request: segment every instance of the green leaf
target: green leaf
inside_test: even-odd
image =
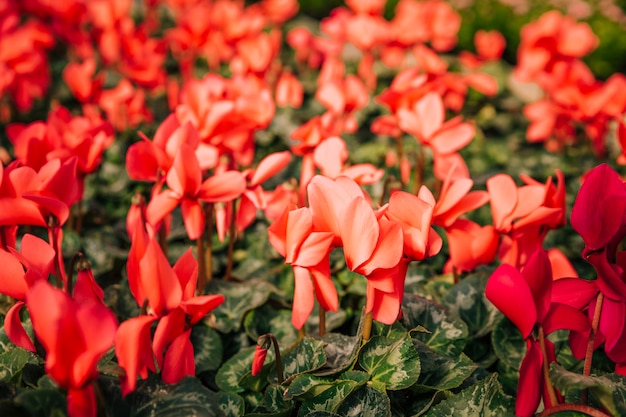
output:
[[[245,404],[243,398],[236,394],[229,392],[221,391],[217,393],[219,401],[219,407],[223,414],[227,417],[240,417],[245,415]]]
[[[293,409],[294,407],[293,401],[287,400],[284,395],[285,387],[277,384],[272,384],[267,388],[265,392],[264,399],[265,406],[268,411],[276,413],[285,411]]]
[[[466,324],[459,318],[451,314],[443,307],[418,295],[407,294],[404,298],[402,309],[403,314],[402,323],[407,329],[413,329],[422,326],[427,329],[430,333],[421,332],[412,332],[412,337],[417,339],[428,345],[432,350],[445,356],[456,357],[463,351],[468,339],[468,329]]]
[[[194,357],[196,368],[196,374],[206,371],[218,369],[222,363],[223,351],[223,347],[221,338],[218,332],[200,322],[198,325],[193,326],[190,339],[194,349]]]
[[[426,345],[418,340],[414,340],[415,347],[419,355],[422,368],[417,383],[418,386],[439,390],[450,390],[458,387],[476,370],[477,366],[463,353],[456,359],[447,357],[433,351]]]
[[[225,296],[225,301],[213,311],[216,321],[216,329],[223,333],[228,333],[239,330],[244,316],[247,312],[265,304],[272,292],[278,291],[274,286],[264,281],[256,280],[251,280],[244,283],[237,283],[227,282],[220,280],[213,280],[208,284],[209,293],[221,294]]]
[[[178,383],[173,385],[168,385],[159,381],[155,383],[143,385],[140,389],[142,389],[141,396],[148,399],[136,408],[133,417],[178,417],[197,416],[210,417],[223,415],[220,406],[220,398],[217,393],[211,391],[202,385],[198,379],[191,377],[187,377]]]
[[[324,350],[327,359],[325,364],[314,373],[321,376],[339,373],[347,369],[355,362],[361,343],[360,337],[356,336],[348,336],[337,333],[328,333],[320,339],[324,342]]]
[[[251,375],[251,368],[256,346],[252,346],[243,349],[225,362],[218,370],[215,381],[217,386],[224,391],[238,393],[245,391],[245,388],[241,384],[242,379],[247,375]],[[272,352],[272,348],[268,353],[268,360]],[[256,379],[260,379],[257,375]]]
[[[342,404],[345,399],[356,389],[362,385],[355,381],[349,380],[337,380],[332,382],[328,388],[303,402],[299,410],[298,415],[304,417],[315,411],[320,411],[335,412]]]
[[[395,340],[380,336],[373,336],[361,349],[358,360],[359,365],[372,376],[370,380],[383,383],[386,389],[395,390],[408,388],[416,382],[420,373],[420,359],[416,350],[410,338],[406,333],[404,338]]]
[[[5,382],[13,381],[13,383],[17,383],[16,378],[19,379],[22,370],[27,363],[30,357],[30,353],[22,348],[14,347],[13,349],[0,353],[0,381]]]
[[[52,389],[37,389],[35,390],[27,390],[17,396],[14,401],[16,405],[22,407],[27,410],[31,417],[67,416],[67,408],[65,395],[61,391]]]
[[[337,414],[346,417],[372,416],[383,417],[391,416],[391,407],[389,397],[383,393],[375,389],[365,385],[352,392],[341,404],[337,410]]]
[[[285,390],[284,395],[285,399],[290,400],[295,397],[310,398],[315,397],[331,387],[334,383],[333,379],[330,378],[317,376],[305,373],[295,377],[287,389]]]
[[[448,308],[450,313],[459,317],[467,324],[470,338],[480,338],[490,333],[494,328],[500,316],[499,312],[492,303],[488,301],[485,295],[485,287],[491,273],[491,271],[484,268],[479,271],[466,277],[450,289],[443,299],[443,304]]]
[[[460,417],[494,417],[513,416],[515,404],[513,398],[503,393],[500,385],[497,379],[497,374],[493,373],[487,378],[463,390],[458,394],[443,401],[429,410],[425,415],[428,417],[447,417],[451,416]]]
[[[299,374],[316,370],[322,367],[326,362],[326,355],[324,349],[324,343],[323,341],[305,337],[296,345],[284,354],[282,359],[284,376],[285,379],[291,378]]]
[[[526,351],[526,345],[519,330],[507,319],[504,316],[496,325],[492,335],[492,345],[497,357],[505,364],[512,369],[519,370]]]
[[[611,415],[626,415],[626,378],[615,374],[610,374],[603,376],[584,376],[567,370],[556,363],[552,363],[550,367],[550,377],[555,387],[565,395],[574,390],[578,391],[588,389],[591,396],[593,396],[602,406],[608,410]]]
[[[270,307],[267,303],[259,308],[258,308],[247,313],[243,323],[246,334],[253,340],[257,340],[260,335],[271,333],[275,336],[281,345],[288,345],[296,341],[298,337],[298,332],[294,327],[291,321],[291,311],[284,309],[277,309]]]

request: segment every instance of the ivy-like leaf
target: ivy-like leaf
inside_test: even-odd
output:
[[[264,281],[256,280],[251,280],[244,283],[233,283],[220,280],[214,280],[209,283],[209,293],[221,294],[225,296],[225,301],[213,311],[216,321],[216,326],[217,330],[223,333],[228,333],[239,330],[244,316],[247,312],[265,304],[272,292],[277,292],[277,289],[272,285]]]
[[[222,363],[223,351],[222,341],[220,335],[213,329],[200,322],[200,323],[192,327],[190,339],[194,349],[194,357],[197,374],[206,371],[218,369]]]
[[[266,389],[264,397],[264,403],[267,410],[271,412],[276,413],[292,410],[295,408],[292,400],[287,400],[283,394],[285,390],[285,387],[280,385],[272,384]]]
[[[219,407],[220,409],[226,417],[241,417],[245,415],[245,406],[243,398],[236,394],[230,392],[218,391]]]
[[[374,416],[385,417],[391,416],[391,407],[389,397],[385,394],[369,386],[365,385],[352,392],[341,404],[337,411],[339,415],[346,417]]]
[[[285,379],[291,378],[301,373],[314,371],[322,367],[326,362],[326,355],[324,349],[324,343],[323,341],[305,337],[296,345],[284,354],[282,359],[284,376]]]
[[[303,417],[307,416],[316,411],[336,412],[340,414],[337,410],[351,393],[361,385],[358,382],[350,380],[336,380],[331,383],[329,388],[319,394],[304,401],[299,409],[298,416]],[[377,415],[375,414],[361,414],[364,415]]]
[[[34,390],[27,390],[18,395],[15,399],[14,402],[17,406],[26,409],[31,417],[67,416],[67,410],[65,395],[60,390],[54,389],[38,389]]]
[[[395,390],[404,389],[409,387],[417,381],[420,374],[420,359],[416,350],[407,334],[402,339],[395,340],[380,336],[373,336],[361,349],[358,360],[360,366],[371,375],[371,380],[384,384],[386,389]]]
[[[470,338],[480,338],[490,333],[494,328],[501,315],[492,303],[488,301],[485,295],[485,290],[486,284],[491,272],[483,268],[482,270],[466,277],[457,284],[453,286],[443,298],[444,305],[448,308],[450,313],[459,317],[467,324]]]
[[[434,351],[448,357],[457,357],[464,349],[468,339],[468,329],[466,324],[459,318],[451,314],[443,307],[418,295],[406,294],[401,308],[403,313],[402,324],[408,329],[413,329],[422,326],[427,329],[430,333],[420,332],[413,332],[412,337],[422,341],[426,344]]]
[[[277,309],[270,307],[267,303],[261,307],[251,311],[246,314],[243,323],[246,334],[253,340],[257,340],[260,335],[271,333],[275,336],[281,345],[289,345],[297,340],[298,334],[291,321],[291,311],[284,309]]]
[[[519,330],[507,319],[503,317],[496,325],[492,335],[492,343],[496,356],[509,367],[514,369],[519,370],[526,351],[526,345]]]
[[[16,377],[19,381],[19,376],[22,370],[28,362],[30,356],[29,352],[21,348],[15,347],[14,348],[6,351],[0,354],[0,382],[12,382],[16,383]]]
[[[251,373],[251,368],[255,347],[248,347],[243,349],[225,362],[218,370],[215,381],[220,390],[237,393],[243,392],[245,389],[240,385],[240,381],[247,373]]]
[[[439,354],[433,351],[426,345],[418,340],[413,340],[415,347],[419,355],[422,368],[417,384],[419,386],[442,391],[457,388],[476,370],[477,366],[463,353],[456,359],[450,358]]]
[[[197,378],[187,377],[175,385],[169,385],[159,382],[149,387],[148,392],[141,393],[147,400],[139,405],[133,414],[136,417],[168,417],[205,416],[207,417],[223,415],[219,403],[220,398],[217,393],[211,391],[204,387]]]
[[[602,406],[608,410],[611,415],[626,415],[626,378],[615,374],[610,374],[603,376],[585,376],[569,371],[554,362],[550,367],[550,377],[555,387],[559,389],[566,396],[570,391],[588,389],[590,393]]]
[[[465,389],[458,394],[443,401],[429,410],[425,415],[427,417],[447,417],[451,416],[460,417],[496,417],[513,416],[515,404],[513,398],[503,393],[500,385],[497,379],[497,374],[493,373],[487,378]]]
[[[337,374],[345,370],[353,364],[357,357],[358,351],[362,340],[357,336],[348,336],[337,333],[328,333],[321,339],[324,343],[324,350],[327,360],[323,367],[316,371],[315,374],[320,376]]]

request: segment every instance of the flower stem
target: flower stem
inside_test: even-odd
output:
[[[599,292],[597,296],[593,319],[592,320],[592,326],[586,350],[583,371],[583,376],[589,376],[591,371],[593,353],[595,344],[595,338],[597,333],[603,302],[603,293]],[[581,404],[587,404],[588,398],[588,389],[584,389],[581,394]]]
[[[212,241],[213,229],[214,225],[213,220],[214,207],[213,203],[209,203],[205,205],[205,215],[206,228],[205,233],[206,245],[204,253],[204,258],[206,269],[206,275],[204,276],[205,282],[210,282],[212,279],[212,267],[213,263],[212,254]]]
[[[54,215],[50,215],[48,219],[48,235],[51,246],[55,253],[55,281],[57,288],[62,289],[64,285],[67,280],[65,273],[65,269],[63,263],[63,257],[58,244],[59,232],[59,223],[58,219]]]
[[[322,337],[326,334],[326,311],[323,307],[319,306],[318,310],[319,318],[319,322],[318,326],[319,336]]]
[[[538,336],[541,350],[543,358],[543,373],[544,381],[549,398],[550,406],[555,406],[559,404],[556,394],[549,375],[549,366],[544,334],[543,329],[540,325],[538,331]]]
[[[67,294],[71,296],[72,296],[73,290],[73,275],[75,268],[76,263],[80,261],[84,256],[81,252],[76,252],[72,258],[71,258],[67,284]]]
[[[560,404],[544,409],[537,417],[545,417],[549,416],[566,411],[574,411],[585,414],[592,417],[609,417],[609,415],[604,413],[603,412],[592,407],[586,405],[565,403],[564,404]]]
[[[278,343],[276,338],[273,334],[269,333],[260,337],[269,338],[272,344],[273,344],[275,356],[277,376],[277,381],[280,386],[284,381],[283,369],[281,356]]]
[[[373,322],[373,316],[372,312],[368,312],[370,313],[367,313],[364,320],[362,338],[362,342],[366,342],[370,339]]]
[[[224,281],[230,281],[232,272],[234,247],[236,239],[237,230],[236,229],[236,220],[237,208],[236,201],[231,201],[231,219],[229,227],[229,231],[228,236],[229,236],[227,258],[227,263]]]
[[[165,224],[162,222],[160,227],[158,233],[159,244],[165,257],[167,258],[168,254],[168,248],[166,230]]]
[[[415,183],[414,194],[417,195],[423,183],[424,179],[424,174],[425,156],[424,147],[419,145],[417,153],[415,157],[416,158],[415,177]]]
[[[204,239],[204,232],[196,241],[196,248],[198,267],[198,277],[197,282],[196,295],[202,295],[204,291],[204,288],[206,280],[206,273]]]

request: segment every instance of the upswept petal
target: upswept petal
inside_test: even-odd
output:
[[[157,241],[153,238],[149,242],[144,255],[139,263],[140,277],[140,283],[149,302],[149,305],[157,316],[162,316],[168,312],[178,307],[182,299],[182,290],[177,276],[172,268],[169,264]]]
[[[527,282],[519,271],[511,265],[506,264],[502,264],[492,274],[487,283],[485,293],[486,297],[510,320],[517,326],[525,340],[530,335],[537,320],[537,311],[533,297]]]
[[[192,197],[198,193],[202,178],[202,173],[194,151],[188,144],[181,144],[176,153],[173,164],[167,174],[166,179],[168,186],[177,196],[181,197],[185,196]]]
[[[246,188],[246,181],[243,175],[237,171],[227,171],[225,172],[214,175],[203,182],[197,195],[197,199],[207,202],[227,202],[236,199],[243,193]]]
[[[541,398],[542,384],[542,374],[543,358],[540,347],[538,342],[529,342],[527,352],[522,362],[520,370],[520,377],[518,383],[518,389],[516,401],[516,415],[522,417],[529,417],[535,414]]]
[[[300,246],[296,257],[291,264],[306,267],[312,267],[319,264],[330,252],[334,236],[331,232],[311,232],[304,240]]]
[[[322,141],[315,149],[313,153],[313,159],[315,164],[321,171],[324,176],[334,179],[341,174],[344,164],[348,157],[348,151],[345,143],[340,137],[333,136]]]
[[[308,185],[307,189],[309,205],[313,220],[314,230],[332,232],[338,241],[340,241],[341,233],[339,223],[339,219],[347,206],[348,201],[344,191],[335,182],[328,178],[321,176],[315,176]]]
[[[47,241],[28,233],[22,237],[21,246],[21,255],[28,270],[33,272],[43,278],[47,278],[49,274],[53,272],[54,268],[55,251]]]
[[[493,223],[497,230],[507,232],[511,226],[509,217],[515,208],[518,202],[518,192],[517,187],[514,181],[510,176],[503,174],[499,174],[489,178],[486,182],[487,190],[489,194]]]
[[[182,199],[170,190],[166,190],[158,194],[154,195],[148,204],[146,210],[146,218],[148,223],[153,226],[157,225],[180,204]]]
[[[537,314],[536,319],[540,324],[550,308],[552,283],[552,273],[549,258],[543,249],[538,249],[528,259],[521,273],[526,281],[533,296]]]
[[[286,263],[293,263],[297,256],[301,245],[313,229],[313,222],[311,212],[306,208],[300,208],[288,212],[285,230],[284,244],[285,260]]]
[[[128,149],[126,155],[126,169],[130,178],[134,180],[147,181],[151,181],[153,182],[157,180],[157,174],[160,168],[154,148],[154,144],[144,141],[143,141],[132,144]]]
[[[292,310],[292,323],[296,329],[300,329],[303,327],[306,321],[313,310],[314,304],[314,287],[309,270],[305,268],[297,266],[293,266],[295,282],[294,296]]]
[[[352,200],[344,213],[346,215],[342,218],[338,218],[342,242],[347,265],[350,270],[355,270],[366,261],[370,258],[378,242],[380,232],[378,223],[373,211],[369,204],[361,197]]]
[[[193,297],[195,293],[198,273],[198,265],[196,260],[193,255],[191,246],[176,262],[173,266],[173,270],[178,278],[180,285],[183,290],[183,300],[187,300]]]
[[[185,331],[185,314],[182,309],[178,308],[173,310],[160,319],[155,331],[152,343],[152,346],[158,367],[162,370],[165,353],[169,345],[181,334]]]
[[[578,194],[573,206],[570,220],[573,228],[579,233],[590,250],[596,250],[606,245],[617,232],[623,222],[626,211],[626,188],[615,171],[605,164],[601,164],[589,173]]]
[[[14,198],[0,197],[0,226],[23,225],[46,226],[47,224],[42,215],[40,210],[35,202],[21,197]]]
[[[598,294],[598,288],[595,281],[590,281],[577,278],[562,278],[553,283],[551,298],[552,303],[559,303],[567,305],[579,310],[583,310]]]
[[[420,121],[423,140],[429,141],[433,136],[442,126],[445,118],[445,109],[443,101],[440,95],[434,92],[429,92],[415,104],[414,109]]]
[[[440,196],[435,207],[434,212],[435,216],[441,213],[444,213],[454,208],[470,191],[473,185],[473,181],[469,178],[461,178],[454,181],[445,181],[442,186]]]
[[[2,265],[2,269],[0,273],[0,293],[4,294],[19,300],[25,300],[28,289],[28,285],[25,279],[25,273],[24,268],[17,258],[10,253],[4,250],[0,250],[0,265]]]
[[[97,373],[96,368],[97,362],[106,351],[113,346],[115,336],[118,326],[117,320],[112,312],[103,303],[97,302],[89,302],[78,305],[73,304],[77,327],[75,331],[84,338],[85,347],[74,359],[72,366],[73,370],[72,375],[72,387],[82,387]],[[63,344],[66,345],[73,342],[64,339]]]
[[[314,286],[316,299],[322,308],[327,311],[338,312],[338,297],[336,288],[330,274],[330,262],[328,256],[323,260],[319,264],[313,267],[309,268]]]
[[[258,185],[264,182],[286,167],[291,162],[292,156],[290,151],[282,151],[273,153],[264,158],[258,165],[250,181],[250,186]]]
[[[8,310],[4,319],[4,328],[6,335],[13,344],[34,353],[36,350],[32,340],[23,327],[20,317],[20,311],[25,305],[24,301],[19,301]]]
[[[205,226],[205,219],[202,207],[198,201],[186,198],[182,200],[181,208],[184,225],[189,239],[196,240],[202,236]]]
[[[182,302],[181,305],[182,310],[189,316],[190,324],[192,325],[197,323],[217,307],[224,302],[225,298],[222,294],[215,295],[207,295],[197,296]]]
[[[173,340],[165,354],[164,362],[161,375],[162,379],[165,383],[172,384],[179,382],[187,376],[195,376],[194,350],[190,340],[191,328]]]
[[[545,334],[547,335],[557,330],[568,330],[583,333],[587,333],[590,331],[591,327],[588,317],[583,312],[568,305],[557,303],[552,303],[550,309],[541,323]]]
[[[429,145],[435,153],[442,155],[450,154],[458,151],[470,143],[475,134],[475,130],[472,124],[466,123],[460,123],[453,126],[445,128],[437,132],[430,140]]]
[[[390,269],[396,266],[400,261],[402,257],[404,244],[403,239],[402,229],[400,225],[383,217],[379,219],[379,238],[375,248],[370,257],[355,270],[359,273],[369,277],[371,273],[378,269]]]

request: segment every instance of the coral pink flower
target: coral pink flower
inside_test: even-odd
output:
[[[84,416],[96,416],[97,412],[95,389],[92,384],[98,374],[96,367],[98,361],[112,345],[117,327],[117,322],[113,313],[101,302],[90,300],[75,300],[65,293],[50,286],[47,282],[39,281],[29,289],[26,302],[31,318],[34,332],[46,351],[46,371],[57,384],[68,391],[68,414],[73,417]]]
[[[176,154],[172,167],[167,174],[166,181],[169,188],[154,196],[147,207],[147,220],[152,225],[156,225],[180,204],[187,233],[190,239],[194,240],[200,237],[204,228],[205,222],[204,216],[200,201],[211,202],[227,202],[240,196],[246,188],[244,176],[239,171],[229,171],[212,176],[203,182],[201,169],[194,150],[188,145],[182,144]]]

